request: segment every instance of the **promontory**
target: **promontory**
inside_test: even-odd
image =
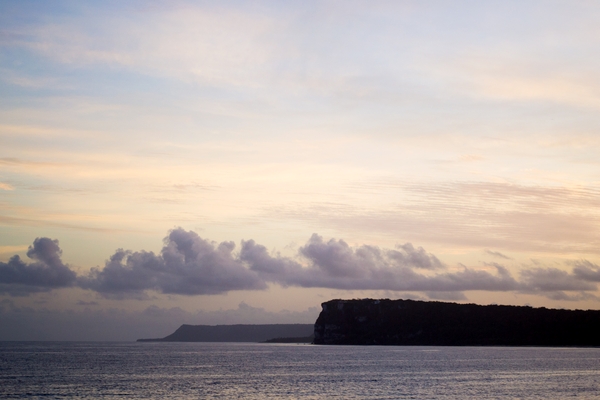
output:
[[[322,304],[322,310],[315,324],[314,337],[314,344],[363,345],[426,345],[449,346],[600,346],[600,310],[572,310],[537,308],[526,306],[484,305],[406,300],[372,299],[359,300],[332,300]]]
[[[183,324],[175,332],[163,338],[155,339],[138,339],[138,342],[263,342],[267,341],[274,342],[311,342],[314,328],[314,324],[279,324],[245,325],[241,324],[235,325],[187,325]]]

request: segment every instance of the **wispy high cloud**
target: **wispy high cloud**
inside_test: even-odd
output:
[[[273,50],[269,44],[268,35],[276,21],[259,13],[243,12],[223,7],[210,7],[174,6],[138,13],[134,12],[136,18],[123,18],[118,14],[109,17],[110,22],[100,20],[93,15],[93,7],[82,12],[78,17],[59,23],[48,23],[29,30],[14,29],[4,40],[6,44],[31,49],[61,63],[82,66],[93,64],[114,66],[155,75],[165,75],[184,80],[238,85],[254,81],[257,66],[263,64]],[[82,19],[88,20],[86,25],[80,23]]]
[[[39,226],[62,228],[85,231],[96,232],[104,232],[108,233],[121,232],[132,232],[131,230],[119,229],[113,229],[98,227],[67,223],[59,221],[55,219],[50,219],[46,216],[41,216],[37,219],[31,218],[19,218],[10,216],[0,215],[0,224],[5,225],[41,227]]]
[[[524,185],[496,182],[421,182],[380,180],[356,183],[354,189],[357,193],[397,198],[397,202],[375,208],[362,206],[357,202],[350,204],[313,203],[304,207],[299,206],[274,208],[265,211],[265,215],[290,218],[318,223],[344,231],[351,231],[357,234],[366,231],[381,235],[397,237],[410,237],[415,240],[478,248],[498,248],[516,251],[538,251],[550,253],[599,253],[597,238],[600,231],[598,221],[600,217],[600,192],[593,186],[579,187]]]
[[[0,246],[0,254],[13,254],[16,252],[23,251],[28,249],[28,245],[8,245],[4,246]]]
[[[494,257],[500,258],[502,259],[511,260],[512,258],[507,256],[500,252],[494,251],[487,249],[484,252]]]

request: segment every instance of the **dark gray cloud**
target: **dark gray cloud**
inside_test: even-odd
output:
[[[78,301],[77,301],[76,305],[83,306],[98,306],[99,304],[98,302],[92,301],[84,301],[80,300]]]
[[[93,268],[88,275],[78,277],[61,259],[61,252],[57,241],[46,238],[37,238],[27,254],[34,261],[28,264],[15,255],[6,263],[0,263],[0,291],[12,294],[26,294],[37,291],[76,285],[96,292],[106,297],[148,298],[150,292],[185,295],[208,295],[225,293],[236,290],[264,290],[271,284],[299,287],[347,290],[373,290],[395,292],[423,292],[430,298],[464,299],[464,291],[510,291],[539,294],[554,299],[590,299],[589,291],[595,291],[600,280],[600,267],[586,260],[574,262],[572,272],[536,265],[522,269],[518,280],[513,277],[506,267],[496,262],[484,263],[485,269],[462,266],[458,269],[450,269],[431,253],[407,243],[388,249],[368,245],[351,246],[341,239],[326,240],[314,233],[305,244],[299,248],[296,257],[285,257],[268,251],[266,247],[252,240],[242,241],[240,251],[236,252],[234,242],[226,241],[219,244],[203,239],[194,232],[178,228],[170,231],[159,254],[146,251],[117,250],[106,262],[103,268]]]
[[[179,228],[171,231],[165,240],[165,245],[159,255],[147,251],[134,252],[118,249],[106,263],[103,269],[94,268],[88,276],[79,279],[80,287],[93,290],[105,295],[124,295],[140,293],[146,290],[153,290],[164,293],[190,295],[217,294],[235,290],[258,290],[268,287],[255,271],[248,270],[232,253],[235,247],[234,242],[224,242],[217,245],[201,238],[194,232]]]
[[[459,272],[431,271],[427,274],[419,272],[423,270],[438,270],[446,268],[438,259],[421,248],[416,249],[410,243],[400,246],[393,250],[387,250],[365,245],[353,248],[342,240],[334,240],[325,241],[315,233],[304,246],[300,247],[299,254],[311,264],[305,268],[298,262],[288,258],[270,255],[265,247],[250,241],[243,243],[240,258],[248,264],[251,270],[258,272],[265,280],[289,286],[316,287],[350,290],[434,291],[492,290],[501,291],[518,289],[518,284],[503,267],[497,268],[497,274],[466,268]]]
[[[14,295],[25,295],[32,292],[45,291],[56,288],[73,286],[76,280],[76,273],[70,269],[70,267],[62,262],[61,257],[62,252],[57,241],[42,237],[35,239],[33,245],[30,245],[26,255],[34,261],[26,264],[18,255],[11,257],[7,263],[0,262],[0,293],[8,293]]]
[[[524,291],[543,292],[572,291],[593,291],[597,289],[595,284],[581,279],[575,274],[555,268],[532,268],[521,271],[521,283]]]
[[[519,288],[519,283],[513,278],[508,270],[501,266],[496,266],[496,275],[484,270],[479,270],[463,266],[463,270],[456,272],[447,272],[431,276],[419,276],[413,284],[414,290],[425,291],[442,291],[440,292],[477,290],[490,291],[511,291]]]
[[[256,272],[265,281],[277,283],[283,286],[300,286],[304,272],[302,265],[296,261],[288,258],[279,256],[273,257],[271,256],[265,246],[259,245],[252,239],[247,241],[242,241],[241,249],[239,257],[241,261],[248,265],[250,270]]]
[[[555,268],[547,268],[539,267],[521,270],[521,292],[539,294],[544,296],[552,300],[564,301],[598,300],[599,299],[588,291],[597,291],[598,273],[598,267],[587,261],[577,261],[571,273]]]
[[[353,249],[345,241],[332,239],[326,242],[318,234],[313,234],[306,245],[300,248],[300,253],[312,262],[316,266],[335,274],[359,274],[366,268],[372,269],[380,266],[395,267],[405,267],[428,269],[440,269],[445,266],[433,255],[427,252],[421,247],[415,249],[411,243],[400,245],[394,250],[387,250],[372,246],[364,245]]]
[[[578,278],[585,281],[594,282],[600,282],[600,266],[596,265],[586,260],[579,260],[574,263],[573,274]]]
[[[580,292],[568,294],[563,291],[551,291],[543,293],[544,296],[552,300],[561,301],[581,301],[592,300],[597,301],[600,299],[594,295],[587,292]]]

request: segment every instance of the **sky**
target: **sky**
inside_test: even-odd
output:
[[[592,1],[217,1],[48,1],[0,1],[0,321],[0,340],[127,340],[168,335],[181,324],[314,323],[324,301],[336,298],[391,298],[575,309],[600,309],[600,3]]]

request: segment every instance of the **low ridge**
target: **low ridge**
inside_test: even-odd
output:
[[[163,338],[157,339],[138,339],[137,342],[264,342],[271,339],[280,338],[302,338],[312,336],[314,329],[314,324],[289,324],[237,325],[187,325],[183,324],[173,333]]]

